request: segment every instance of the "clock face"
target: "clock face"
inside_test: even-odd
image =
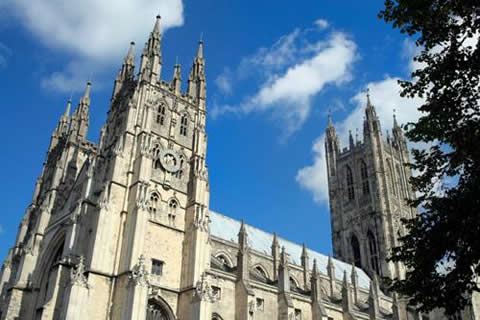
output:
[[[168,149],[169,150],[165,150],[160,153],[160,161],[163,168],[167,171],[171,173],[173,173],[177,172],[180,168],[180,159],[178,155],[174,150]]]

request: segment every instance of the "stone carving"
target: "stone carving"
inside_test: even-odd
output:
[[[134,266],[130,273],[129,278],[131,282],[132,283],[136,285],[148,287],[150,286],[149,274],[146,268],[144,255],[143,254],[139,256],[137,264]]]
[[[195,228],[197,228],[203,231],[209,232],[209,226],[210,220],[207,214],[205,213],[207,212],[206,208],[197,206],[196,209],[194,222],[193,223]]]
[[[161,153],[160,154],[160,162],[163,168],[170,173],[174,173],[178,171],[180,168],[180,161],[178,153],[170,149],[159,152]]]
[[[212,303],[217,301],[219,296],[214,293],[205,273],[206,272],[202,273],[201,278],[197,283],[195,289],[194,296],[203,301],[212,302]]]
[[[80,256],[79,261],[74,268],[71,269],[70,280],[71,285],[74,286],[80,286],[86,288],[88,288],[88,280],[85,275],[85,260],[84,256]]]

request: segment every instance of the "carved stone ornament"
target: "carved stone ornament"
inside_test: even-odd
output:
[[[131,282],[135,285],[143,286],[146,287],[150,287],[149,274],[146,268],[144,255],[143,254],[139,256],[137,264],[134,266],[130,273],[129,278]]]
[[[203,301],[212,302],[212,303],[218,300],[218,295],[216,295],[213,291],[211,286],[207,279],[206,273],[202,273],[201,278],[197,283],[195,288],[194,297],[195,297]]]
[[[170,149],[168,149],[160,152],[160,162],[163,168],[167,171],[171,173],[173,173],[177,172],[180,168],[180,158],[177,152],[174,151]]]
[[[80,286],[86,288],[88,288],[88,281],[85,275],[84,276],[85,270],[85,260],[84,256],[80,256],[79,261],[74,268],[71,269],[70,277],[70,281],[72,286]]]

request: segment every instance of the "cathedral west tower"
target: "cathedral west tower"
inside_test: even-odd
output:
[[[365,270],[371,275],[394,278],[403,278],[405,273],[404,265],[397,263],[386,262],[390,249],[399,245],[398,238],[404,231],[400,219],[412,217],[417,213],[405,203],[414,196],[408,182],[412,171],[404,165],[409,161],[409,157],[406,140],[395,118],[391,138],[388,132],[385,140],[382,135],[381,125],[368,93],[363,128],[363,143],[349,133],[349,146],[341,149],[340,142],[330,116],[326,133],[325,143],[331,217],[332,237],[334,256],[344,261],[352,263]]]

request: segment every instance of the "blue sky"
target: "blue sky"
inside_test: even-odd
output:
[[[384,129],[391,129],[393,108],[402,123],[418,118],[415,101],[400,99],[396,78],[407,78],[414,65],[411,59],[416,50],[413,44],[377,17],[382,1],[253,1],[111,0],[74,2],[10,0],[0,2],[0,76],[2,156],[0,160],[1,173],[0,260],[14,242],[18,224],[31,198],[35,180],[40,174],[51,134],[70,94],[76,104],[88,78],[93,81],[89,139],[97,142],[99,130],[106,117],[114,76],[132,40],[137,43],[137,59],[157,14],[161,13],[164,32],[162,47],[163,59],[162,78],[170,81],[176,59],[182,64],[183,80],[187,77],[201,33],[205,44],[209,116],[207,126],[212,209],[279,235],[327,254],[332,252],[322,136],[326,126],[328,109],[332,109],[334,121],[344,141],[349,129],[361,128],[366,87],[369,89]]]

